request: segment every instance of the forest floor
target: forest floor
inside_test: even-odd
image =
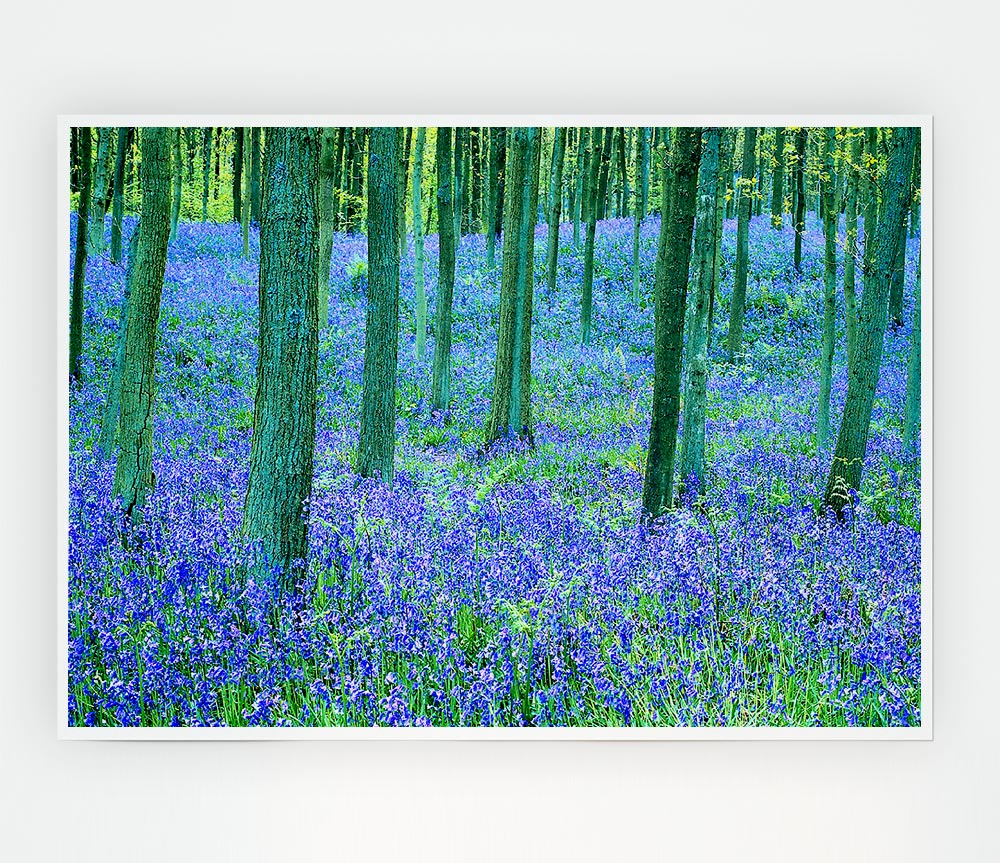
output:
[[[450,416],[430,414],[432,335],[424,361],[414,360],[413,242],[403,260],[397,415],[397,477],[392,489],[353,476],[363,366],[365,238],[335,235],[329,328],[321,334],[315,480],[310,509],[310,562],[292,593],[240,576],[246,551],[240,533],[252,430],[257,321],[256,231],[244,260],[239,225],[182,224],[170,249],[159,328],[153,494],[138,534],[123,548],[110,492],[114,465],[93,453],[115,341],[125,270],[99,257],[87,265],[84,382],[70,394],[69,713],[73,725],[717,725],[772,726],[912,725],[920,723],[920,465],[903,457],[901,437],[910,324],[888,333],[861,492],[843,525],[818,511],[831,453],[815,449],[822,314],[822,234],[810,221],[801,275],[792,269],[792,230],[773,231],[766,216],[751,223],[745,360],[737,367],[723,362],[737,224],[726,221],[721,293],[715,310],[707,414],[707,471],[700,506],[682,506],[647,528],[638,519],[652,389],[652,284],[659,219],[647,218],[642,230],[642,303],[631,304],[631,220],[608,220],[597,227],[592,345],[579,346],[582,253],[563,224],[557,292],[548,297],[544,285],[545,225],[537,229],[532,363],[535,446],[482,450],[495,360],[499,270],[486,268],[482,236],[462,237],[457,256]],[[835,437],[846,389],[842,298],[839,294],[831,426]],[[433,320],[438,238],[426,240],[429,320]],[[912,302],[918,239],[908,241],[906,301]]]

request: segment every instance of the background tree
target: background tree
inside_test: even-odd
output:
[[[125,329],[119,415],[118,453],[112,489],[113,498],[119,500],[126,514],[135,515],[142,508],[152,483],[152,447],[156,344],[160,302],[165,271],[170,221],[171,193],[171,137],[176,141],[176,135],[168,128],[146,128],[142,130],[140,168],[142,192],[141,213],[131,266],[132,274],[124,323]]]
[[[69,375],[71,380],[82,381],[82,367],[81,363],[83,328],[84,289],[88,249],[89,210],[91,193],[91,157],[92,143],[91,128],[81,126],[77,135],[80,164],[79,169],[79,190],[77,216],[77,226],[71,294],[70,336],[69,341]]]
[[[859,489],[868,440],[875,393],[880,371],[888,313],[889,284],[901,236],[899,228],[905,217],[916,130],[911,128],[894,129],[891,140],[888,168],[884,183],[884,208],[873,238],[872,263],[865,273],[865,285],[858,317],[858,339],[855,362],[850,369],[846,402],[824,497],[825,503],[839,514],[849,501],[848,489]]]
[[[503,218],[505,190],[507,131],[505,127],[496,127],[491,129],[490,152],[490,175],[489,179],[490,199],[490,227],[487,233],[487,261],[491,270],[495,265],[495,245],[501,234]]]
[[[317,264],[318,294],[318,325],[321,332],[327,327],[329,319],[329,299],[330,271],[333,241],[335,209],[334,204],[334,189],[336,165],[335,159],[338,134],[336,128],[323,128],[321,135],[321,143],[319,165],[319,252]]]
[[[391,485],[394,474],[396,379],[398,355],[399,271],[396,162],[400,150],[397,129],[390,127],[374,127],[370,135],[368,163],[367,216],[369,300],[367,313],[360,430],[356,464],[357,474],[367,477],[376,477]]]
[[[916,284],[914,300],[913,322],[908,360],[906,398],[904,412],[903,453],[909,456],[916,453],[916,439],[920,423],[921,399],[921,265],[922,255],[918,253]]]
[[[176,238],[182,198],[183,166],[181,143],[183,131],[179,128],[172,129],[172,204],[170,212],[169,241],[173,242]]]
[[[202,202],[201,219],[203,222],[208,220],[208,207],[210,196],[210,188],[212,173],[212,151],[213,127],[205,127],[203,131],[203,154],[202,177]]]
[[[826,445],[829,429],[831,383],[835,341],[837,265],[837,237],[839,213],[834,194],[835,172],[834,158],[836,130],[832,128],[821,129],[823,142],[822,169],[820,180],[825,243],[824,270],[823,330],[820,363],[819,400],[816,440],[817,452],[821,453]]]
[[[104,253],[104,230],[105,200],[107,181],[107,170],[112,129],[102,126],[98,131],[97,154],[93,165],[92,188],[92,198],[89,210],[90,223],[87,234],[89,246],[88,255],[100,255]]]
[[[467,127],[457,127],[454,131],[453,155],[454,159],[454,184],[452,192],[453,208],[453,216],[455,224],[454,235],[457,239],[465,233],[466,223],[463,218],[465,207],[465,194],[467,163],[465,156],[468,132]]]
[[[132,130],[127,127],[120,127],[117,131],[117,137],[113,185],[111,239],[110,258],[113,263],[120,263],[122,256],[122,221],[124,214],[124,196],[125,166]]]
[[[250,218],[252,223],[259,225],[261,216],[261,183],[260,179],[261,131],[259,127],[252,127],[250,131],[250,191],[251,207]]]
[[[489,442],[515,436],[529,442],[533,441],[531,413],[531,342],[534,242],[534,231],[537,209],[541,130],[534,127],[518,127],[511,130],[503,232],[503,253],[497,350],[490,417],[486,435]]]
[[[747,278],[749,226],[753,199],[753,183],[756,160],[756,143],[757,131],[755,127],[744,128],[744,138],[741,177],[735,188],[738,204],[737,248],[734,286],[731,303],[728,339],[728,355],[731,363],[742,353],[743,329],[746,295]]]
[[[239,223],[242,219],[242,194],[244,150],[244,129],[238,126],[234,131],[234,146],[232,166],[232,189],[233,211],[233,221]]]
[[[259,337],[253,431],[243,524],[243,534],[259,544],[255,568],[263,576],[277,566],[285,579],[290,581],[299,566],[304,566],[308,552],[308,503],[312,488],[317,398],[318,322],[316,281],[319,255],[319,187],[320,129],[279,127],[268,130],[263,163],[266,196],[262,202],[259,269]]]
[[[661,225],[655,274],[654,383],[649,444],[644,481],[642,508],[648,516],[655,517],[672,506],[674,463],[679,415],[681,362],[685,306],[695,211],[696,186],[699,168],[701,128],[682,127],[672,130],[668,169],[669,177],[664,178],[665,193],[661,206]]]
[[[436,137],[437,199],[439,230],[439,259],[435,322],[435,340],[432,373],[432,403],[435,410],[447,411],[450,403],[450,380],[452,325],[452,310],[455,269],[457,219],[455,218],[452,191],[452,130],[448,128],[438,128]]]
[[[556,129],[553,148],[552,167],[550,183],[550,209],[548,225],[546,264],[546,279],[547,295],[550,302],[555,292],[557,276],[560,222],[562,207],[562,184],[566,137],[566,127]]]
[[[845,129],[847,139],[845,143],[847,152],[846,169],[845,226],[846,231],[843,272],[848,368],[852,364],[855,351],[857,332],[856,263],[858,251],[858,210],[859,170],[862,154],[862,135],[855,130]]]
[[[416,137],[412,185],[413,193],[414,274],[415,296],[415,354],[418,361],[423,360],[425,353],[427,308],[424,278],[424,240],[421,209],[422,201],[422,176],[426,131],[425,127],[418,127]]]
[[[649,129],[640,127],[636,132],[637,138],[635,150],[637,187],[637,197],[634,215],[633,234],[632,277],[632,300],[634,304],[638,304],[640,295],[640,234],[646,211],[649,180]]]
[[[794,213],[795,238],[794,243],[794,264],[796,271],[801,272],[802,241],[805,231],[805,174],[807,131],[805,127],[799,127],[795,133],[796,149],[793,174],[795,192]]]
[[[592,306],[594,266],[594,255],[596,236],[596,224],[599,217],[600,199],[600,175],[603,158],[603,144],[601,131],[596,128],[588,130],[587,144],[588,154],[586,158],[587,168],[584,189],[586,228],[581,307],[581,341],[585,346],[591,342]]]
[[[706,393],[709,370],[708,342],[709,304],[714,277],[716,245],[716,219],[719,182],[720,128],[710,127],[704,131],[698,178],[695,224],[693,281],[694,286],[688,353],[681,449],[680,475],[684,482],[694,478],[694,487],[699,489],[703,486],[704,472]]]

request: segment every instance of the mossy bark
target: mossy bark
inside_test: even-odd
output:
[[[422,203],[422,186],[423,166],[426,132],[424,126],[417,129],[412,183],[413,205],[415,315],[415,354],[418,361],[423,361],[426,348],[427,310],[424,265],[424,238],[421,207]]]
[[[126,307],[123,361],[121,370],[118,451],[112,494],[121,504],[126,513],[134,516],[141,510],[153,481],[152,472],[153,416],[157,330],[170,226],[171,192],[171,137],[176,143],[176,136],[172,130],[161,128],[142,129],[140,167],[142,194],[141,213],[131,269],[130,293]]]
[[[561,127],[556,130],[553,148],[552,169],[550,179],[550,204],[546,256],[546,284],[547,294],[550,304],[556,288],[559,244],[559,232],[562,208],[562,182],[567,128]]]
[[[596,224],[600,216],[601,199],[600,190],[600,178],[603,160],[603,143],[600,129],[590,129],[588,138],[587,173],[584,186],[584,193],[586,213],[586,227],[581,305],[581,343],[587,345],[591,342],[594,259],[596,232]]]
[[[391,485],[394,475],[396,380],[398,356],[399,296],[400,271],[397,232],[398,228],[397,207],[398,184],[396,174],[399,146],[397,129],[390,127],[376,127],[371,130],[368,160],[367,216],[369,293],[366,327],[361,418],[356,468],[359,475],[378,478]]]
[[[173,242],[176,238],[182,200],[183,182],[183,161],[181,143],[182,130],[178,128],[171,130],[172,140],[172,157],[171,161],[172,183],[172,200],[170,213],[169,236],[169,241]]]
[[[845,217],[846,231],[843,268],[848,368],[852,364],[856,347],[857,331],[856,261],[858,253],[858,217],[859,175],[862,152],[862,137],[855,129],[844,130],[849,137],[847,148],[847,163]]]
[[[120,263],[122,258],[122,221],[124,213],[124,196],[125,166],[132,130],[128,127],[120,127],[117,131],[116,153],[113,180],[112,213],[110,258],[113,263]]]
[[[329,319],[330,270],[332,253],[335,211],[334,198],[334,189],[336,166],[336,143],[338,135],[336,128],[323,128],[321,137],[319,168],[319,254],[317,264],[317,283],[318,325],[321,332],[327,327]]]
[[[855,361],[850,369],[846,402],[824,497],[825,503],[839,513],[849,502],[849,490],[859,490],[869,435],[875,393],[880,372],[888,314],[888,296],[892,270],[901,236],[899,228],[904,221],[916,132],[913,128],[896,128],[892,136],[887,174],[884,181],[884,208],[874,235],[867,240],[871,246],[871,265],[866,268],[864,290],[858,318],[858,340]]]
[[[632,269],[632,298],[633,304],[638,304],[640,297],[640,234],[646,211],[649,180],[649,129],[639,127],[636,131],[637,139],[635,148],[637,195],[634,211],[633,230]]]
[[[805,175],[807,137],[808,133],[806,128],[800,126],[795,133],[796,150],[793,174],[795,185],[794,220],[795,233],[794,248],[794,268],[801,273],[802,242],[805,232],[805,212],[806,198]]]
[[[816,438],[817,453],[822,453],[826,446],[829,430],[832,371],[835,344],[837,261],[837,233],[839,217],[834,194],[835,174],[834,156],[836,132],[834,128],[822,129],[823,139],[821,189],[825,247],[824,268],[823,329],[820,362],[819,398]]]
[[[661,208],[662,216],[656,265],[655,289],[654,382],[649,444],[644,480],[642,508],[647,517],[655,517],[672,506],[674,465],[679,415],[682,348],[688,275],[695,218],[696,191],[701,147],[701,128],[682,127],[672,130],[667,174],[663,184],[665,191]]]
[[[242,195],[244,151],[244,129],[237,126],[234,130],[234,146],[232,168],[232,181],[233,221],[239,223],[242,219]]]
[[[454,210],[452,160],[452,128],[438,128],[436,146],[437,180],[437,205],[439,228],[439,259],[434,332],[435,339],[432,372],[432,404],[435,410],[447,411],[450,403],[451,343],[452,339],[452,309],[455,273],[456,231],[458,224]]]
[[[69,355],[69,374],[70,380],[82,381],[82,336],[85,278],[88,250],[89,211],[91,192],[91,161],[92,139],[90,127],[80,127],[77,134],[80,165],[79,170],[79,191],[77,213],[77,230],[74,254],[74,264],[71,288]]]
[[[89,207],[89,218],[90,222],[87,234],[89,255],[100,255],[104,253],[104,232],[105,198],[107,182],[107,166],[109,155],[112,128],[102,127],[98,129],[97,153],[93,166],[91,201]]]
[[[743,330],[746,296],[748,259],[748,236],[754,187],[753,181],[756,162],[756,145],[757,131],[755,127],[744,128],[744,138],[741,176],[735,187],[738,204],[737,246],[734,285],[731,303],[727,348],[730,362],[734,361],[743,351]]]

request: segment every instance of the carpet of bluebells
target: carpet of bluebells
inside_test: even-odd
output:
[[[546,226],[538,226],[533,361],[534,447],[483,448],[495,357],[499,272],[485,267],[483,236],[461,239],[454,303],[453,410],[448,418],[430,413],[430,360],[414,361],[413,244],[403,258],[396,480],[392,489],[352,475],[361,393],[365,312],[365,237],[338,235],[334,241],[329,329],[321,335],[315,481],[309,510],[311,557],[292,592],[247,577],[240,529],[252,430],[257,323],[257,233],[244,260],[239,225],[181,224],[169,255],[159,328],[153,493],[142,523],[125,536],[110,495],[114,464],[94,454],[118,323],[125,269],[98,257],[87,265],[84,382],[70,393],[68,694],[70,723],[77,726],[402,725],[469,726],[906,726],[920,723],[920,466],[903,455],[901,430],[911,325],[888,333],[863,486],[842,524],[818,508],[830,456],[814,449],[822,307],[822,234],[810,221],[801,276],[792,269],[792,230],[773,231],[766,216],[751,225],[745,362],[728,366],[723,354],[735,249],[736,221],[725,223],[723,282],[715,311],[708,399],[706,481],[698,496],[646,527],[638,516],[652,392],[652,285],[658,218],[648,218],[642,229],[642,304],[631,305],[631,219],[602,221],[597,231],[593,345],[577,344],[582,248],[573,248],[571,224],[562,225],[558,289],[550,296],[542,283]],[[833,385],[833,437],[847,389],[841,297]],[[906,321],[911,319],[918,239],[908,241]],[[433,319],[437,237],[427,237],[428,308]]]

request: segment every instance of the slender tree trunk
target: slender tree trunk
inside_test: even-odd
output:
[[[858,196],[862,138],[854,129],[847,129],[848,141],[848,156],[846,196],[846,212],[845,216],[846,234],[844,256],[844,288],[848,369],[853,363],[857,337],[856,258],[858,251]]]
[[[640,234],[646,211],[646,196],[648,192],[649,174],[649,129],[639,127],[636,131],[638,138],[636,145],[636,165],[637,199],[634,214],[633,237],[632,276],[632,303],[638,305],[640,297]]]
[[[142,192],[141,213],[131,270],[130,293],[126,309],[124,359],[121,372],[118,453],[112,489],[113,498],[119,501],[127,514],[135,516],[142,507],[154,481],[152,471],[153,421],[156,344],[161,295],[165,272],[171,208],[171,136],[176,150],[176,133],[167,128],[146,128],[142,130],[140,168]]]
[[[491,271],[495,266],[495,253],[496,241],[500,238],[502,226],[506,152],[506,137],[507,131],[505,127],[491,128],[489,163],[490,163],[489,190],[490,205],[488,214],[489,224],[487,235],[487,262]]]
[[[672,131],[669,161],[669,179],[664,177],[665,196],[662,205],[662,216],[655,279],[654,383],[649,445],[643,491],[642,509],[647,516],[656,517],[673,504],[673,481],[679,414],[682,347],[688,274],[695,217],[695,203],[701,143],[701,128],[681,127]]]
[[[259,543],[255,569],[258,577],[266,577],[276,569],[287,585],[305,568],[308,556],[308,503],[312,489],[317,399],[318,319],[316,281],[319,253],[319,166],[321,145],[319,128],[280,127],[267,130],[263,163],[265,196],[261,205],[259,284],[259,350],[257,362],[254,422],[243,524],[244,535]]]
[[[504,215],[503,248],[498,343],[490,417],[486,435],[489,442],[509,437],[517,437],[532,443],[531,396],[531,344],[534,238],[538,201],[538,182],[541,131],[534,127],[517,127],[510,132],[510,161]]]
[[[605,127],[603,136],[597,150],[600,154],[599,165],[599,176],[596,187],[597,193],[596,213],[599,220],[607,218],[607,202],[612,149],[613,127]]]
[[[716,295],[721,284],[723,256],[722,245],[724,223],[726,207],[728,165],[732,158],[732,154],[735,147],[735,129],[722,129],[720,140],[720,152],[719,159],[720,173],[716,197],[716,216],[715,251],[713,269],[713,277],[710,290],[708,320],[707,350],[711,351],[714,320]]]
[[[181,143],[182,132],[180,128],[172,129],[172,151],[173,155],[172,162],[172,202],[170,214],[169,242],[173,242],[177,236],[177,229],[182,199],[183,163]]]
[[[454,142],[453,151],[454,163],[453,216],[455,227],[454,234],[457,239],[465,233],[465,222],[463,218],[465,199],[466,166],[465,151],[465,146],[468,130],[463,127],[457,127],[454,131]]]
[[[415,350],[417,362],[422,361],[425,355],[427,307],[424,279],[424,239],[421,208],[422,202],[422,176],[426,131],[425,127],[418,127],[416,137],[412,185],[413,203],[414,265],[415,305]]]
[[[104,251],[104,221],[105,209],[104,205],[107,181],[107,167],[112,129],[102,126],[98,131],[98,138],[97,155],[94,164],[93,175],[92,198],[89,211],[90,224],[87,234],[89,244],[88,255],[101,255]]]
[[[920,201],[921,179],[921,136],[918,135],[915,151],[913,169],[913,175],[911,183],[913,194],[912,200],[910,208],[909,233],[910,237],[915,237],[919,231],[920,225]]]
[[[820,365],[819,398],[816,439],[817,453],[822,453],[826,447],[829,430],[832,371],[835,342],[837,263],[837,235],[839,216],[835,201],[834,189],[835,175],[834,154],[836,131],[833,127],[821,130],[824,137],[823,150],[823,175],[820,182],[822,198],[821,208],[823,213],[825,248],[824,274],[823,332]]]
[[[334,189],[336,166],[336,148],[337,128],[323,128],[321,135],[321,141],[318,173],[319,241],[319,251],[317,263],[317,285],[318,327],[321,332],[327,327],[329,319],[329,306],[330,272],[333,242],[335,208],[334,203]]]
[[[397,129],[389,127],[372,128],[369,144],[367,206],[369,301],[367,314],[361,421],[356,468],[359,475],[378,478],[391,485],[394,475],[396,381],[398,352],[399,298],[399,271],[396,165],[401,147]]]
[[[91,128],[82,126],[78,131],[78,144],[80,160],[80,187],[77,212],[77,229],[74,258],[74,265],[71,292],[71,306],[69,352],[69,376],[71,381],[81,381],[83,377],[81,361],[85,275],[87,262],[89,215],[91,191],[91,157],[92,143]]]
[[[405,256],[407,247],[406,216],[406,198],[409,164],[409,160],[412,138],[412,128],[408,126],[405,130],[405,144],[402,150],[398,166],[397,177],[399,185],[398,192],[398,223],[399,253],[401,259]]]
[[[234,130],[235,136],[235,144],[233,156],[232,190],[233,208],[233,221],[239,223],[242,219],[242,186],[243,180],[242,175],[244,155],[244,129],[237,126]]]
[[[550,305],[556,289],[560,223],[562,207],[562,184],[566,137],[566,127],[561,127],[556,130],[553,151],[550,191],[550,209],[547,242],[546,267],[546,276],[547,294]]]
[[[482,174],[480,169],[481,159],[481,142],[482,128],[476,128],[471,131],[469,139],[470,151],[471,194],[470,203],[470,231],[477,234],[482,232],[482,208],[481,204],[482,190]]]
[[[212,154],[212,145],[213,127],[205,127],[203,131],[203,167],[202,210],[201,218],[203,222],[208,221],[208,205],[210,196]]]
[[[708,311],[713,282],[716,247],[717,205],[719,178],[720,128],[708,128],[704,131],[698,179],[694,248],[694,293],[691,315],[681,448],[680,475],[685,485],[693,478],[693,489],[699,490],[703,488],[706,424],[706,395],[709,370],[708,341]]]
[[[877,131],[873,126],[866,129],[865,184],[864,237],[865,242],[863,260],[865,276],[867,285],[867,274],[873,265],[872,258],[875,248],[875,243],[874,239],[877,231],[879,213],[878,176],[878,140]]]
[[[892,270],[900,237],[899,227],[904,221],[916,131],[910,127],[893,129],[888,171],[884,183],[884,209],[873,238],[872,265],[865,273],[865,286],[858,318],[858,339],[855,363],[850,369],[847,397],[825,494],[825,503],[839,514],[849,501],[848,490],[859,490],[868,441],[875,393],[879,378],[888,313],[888,296]]]
[[[250,218],[253,224],[259,225],[261,216],[261,186],[260,177],[261,163],[260,159],[261,149],[260,135],[261,131],[259,127],[252,127],[250,137],[250,185],[251,207]]]
[[[586,150],[585,137],[587,130],[583,128],[578,128],[576,134],[576,162],[575,195],[576,201],[573,211],[573,248],[579,248],[580,228],[582,214],[585,208],[585,175],[589,169],[586,163]]]
[[[250,163],[251,159],[250,150],[245,147],[245,162],[243,171],[245,182],[243,193],[243,209],[241,217],[242,247],[242,257],[250,258],[249,231],[252,208],[252,200]]]
[[[626,143],[625,127],[619,127],[617,131],[617,144],[619,183],[617,216],[622,217],[628,215],[629,188],[627,168]]]
[[[124,196],[125,164],[132,132],[130,127],[120,127],[118,130],[113,185],[111,243],[110,257],[112,262],[117,264],[121,262],[122,254],[122,222],[124,211]]]
[[[452,172],[453,161],[451,128],[438,128],[436,143],[437,183],[437,200],[439,231],[439,253],[438,282],[436,294],[435,335],[432,375],[432,403],[435,410],[447,411],[450,403],[450,381],[452,322],[452,309],[455,269],[456,235],[459,224],[453,211]]]
[[[909,456],[917,453],[916,439],[920,424],[921,400],[921,257],[918,253],[916,288],[914,302],[913,323],[908,363],[906,397],[904,416],[903,449],[905,455]]]
[[[807,128],[801,127],[796,132],[796,159],[794,172],[795,186],[795,217],[794,265],[797,272],[801,272],[802,241],[805,231],[805,200],[806,196],[805,183],[805,167],[807,134]]]
[[[735,188],[738,201],[737,250],[736,258],[734,288],[732,296],[728,338],[728,351],[729,361],[733,362],[741,355],[743,348],[743,330],[746,298],[748,255],[748,236],[753,198],[753,178],[756,159],[755,151],[757,131],[755,127],[744,128],[744,140],[741,177]]]
[[[896,249],[896,258],[894,262],[889,297],[889,314],[891,326],[895,329],[903,325],[903,302],[906,250],[907,226],[910,204],[912,200],[912,185],[906,198],[904,215],[902,224],[900,228],[901,237]]]
[[[71,194],[78,193],[80,186],[80,163],[79,130],[77,127],[71,127],[70,132],[70,188]]]
[[[581,308],[581,344],[588,345],[591,341],[591,333],[594,257],[596,226],[600,210],[600,175],[603,158],[603,148],[600,129],[590,129],[588,145],[589,154],[587,160],[589,167],[584,189],[584,194],[587,200],[587,216]]]

